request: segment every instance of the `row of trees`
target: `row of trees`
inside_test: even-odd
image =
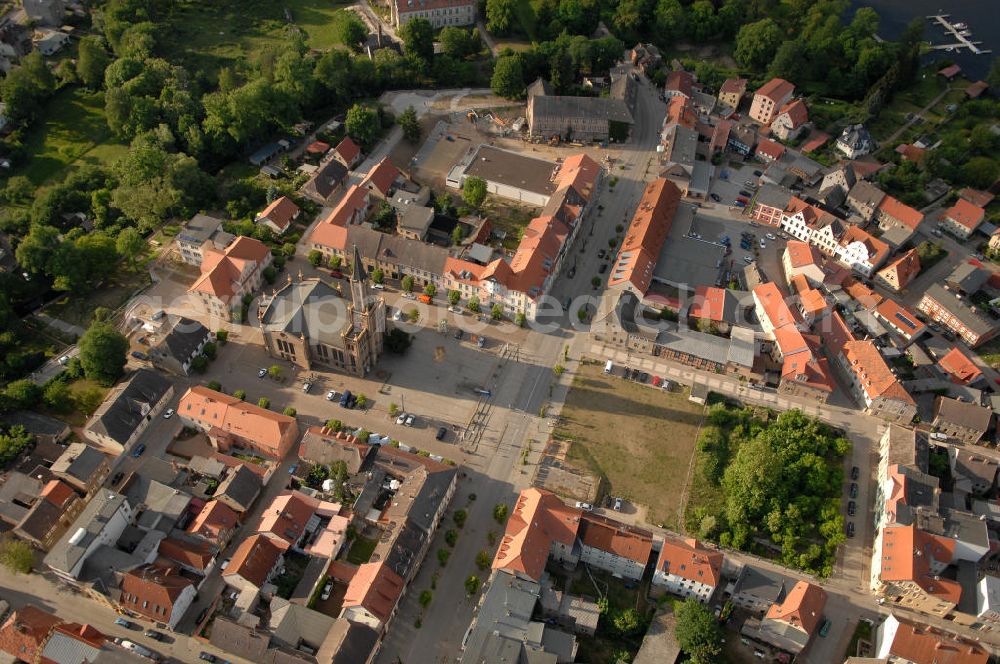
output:
[[[721,491],[721,504],[696,506],[689,528],[726,546],[744,550],[759,550],[758,539],[769,541],[783,564],[824,576],[831,574],[836,547],[844,540],[844,523],[839,509],[843,483],[842,459],[850,450],[850,442],[822,423],[795,410],[782,413],[773,421],[765,422],[755,418],[749,409],[735,410],[718,403],[710,409],[698,442],[699,470],[705,481]]]
[[[564,33],[554,40],[534,44],[531,48],[518,52],[508,49],[503,50],[495,63],[490,85],[496,94],[509,98],[515,98],[523,95],[526,84],[540,77],[547,79],[559,94],[580,92],[576,83],[578,76],[607,71],[620,58],[625,44],[614,36],[594,40],[581,36],[571,36]]]

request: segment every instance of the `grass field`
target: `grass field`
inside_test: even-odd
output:
[[[327,49],[337,44],[337,35],[342,14],[337,13],[351,3],[326,0],[286,0],[278,4],[267,0],[247,0],[240,2],[225,0],[209,3],[192,0],[176,1],[172,17],[172,28],[165,37],[165,45],[173,55],[187,61],[194,61],[211,77],[220,68],[228,65],[241,56],[253,59],[262,47],[279,44],[284,38],[284,32],[289,25],[284,10],[289,10],[293,25],[304,31],[309,47],[317,49]]]
[[[601,365],[585,364],[574,378],[573,386],[562,412],[556,435],[573,440],[569,454],[570,460],[585,465],[604,479],[612,495],[623,497],[648,508],[647,521],[673,529],[679,529],[678,513],[691,459],[695,449],[697,433],[702,421],[702,407],[688,401],[688,392],[671,393],[604,374]]]
[[[86,163],[108,165],[124,154],[127,146],[115,142],[105,120],[103,93],[90,93],[76,86],[61,90],[49,101],[25,138],[25,153],[31,155],[30,160],[18,174],[25,175],[37,186],[62,180],[73,167]]]
[[[378,538],[367,539],[359,536],[354,541],[346,556],[347,561],[359,565],[367,563],[378,544]]]

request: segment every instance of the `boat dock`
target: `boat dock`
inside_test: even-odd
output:
[[[967,35],[960,34],[963,32],[969,32],[965,27],[965,25],[960,23],[953,23],[948,20],[951,15],[932,15],[925,17],[939,25],[952,37],[956,40],[954,43],[943,44],[939,45],[931,45],[931,49],[937,50],[956,51],[966,48],[973,54],[986,54],[991,53],[991,49],[981,49],[978,45],[983,43],[980,41],[971,41]]]

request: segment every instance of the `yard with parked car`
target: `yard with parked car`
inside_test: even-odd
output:
[[[603,373],[604,363],[591,362],[581,365],[562,411],[555,436],[571,440],[569,459],[600,475],[606,493],[648,507],[647,521],[676,530],[679,525],[678,513],[702,417],[702,407],[688,401],[688,390],[669,392],[650,383],[642,384]]]

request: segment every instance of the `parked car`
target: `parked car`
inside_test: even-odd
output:
[[[597,254],[599,259],[604,259],[606,254],[606,250],[604,249],[600,249]]]
[[[329,401],[333,401],[337,398],[338,394],[335,390],[329,390],[326,395],[326,399]]]
[[[169,419],[173,416],[175,412],[174,409],[167,409],[164,413],[163,417],[165,418],[163,419]]]
[[[775,235],[771,233],[767,233],[766,236],[767,239],[772,240],[776,240],[776,236]]]
[[[824,619],[818,631],[820,637],[826,637],[828,634],[832,624],[829,619]]]
[[[748,264],[752,263],[754,259],[750,256],[746,254],[743,258],[744,262]]]
[[[305,393],[309,393],[310,389],[311,391],[312,384],[308,382],[304,382],[303,384],[302,391]]]
[[[849,489],[849,494],[852,499],[857,498],[858,494],[858,486],[856,482],[852,482]]]
[[[139,458],[142,455],[146,448],[146,446],[144,443],[140,443],[134,447],[132,451],[131,456],[135,458]]]
[[[759,245],[761,249],[765,249],[766,248],[766,244],[764,239],[762,237],[759,241]]]
[[[148,638],[158,641],[164,641],[165,635],[157,631],[149,629],[144,632],[144,636]]]
[[[209,652],[201,651],[199,655],[199,659],[208,662],[213,663],[217,661],[217,657]]]
[[[322,601],[328,600],[331,594],[333,586],[333,581],[328,581],[324,587],[321,596]]]
[[[396,321],[400,321],[402,318],[402,312],[401,310],[397,308],[394,312],[392,316],[392,320]]]
[[[623,502],[622,498],[615,498],[613,509],[616,511],[621,512],[623,507]]]
[[[711,193],[710,196],[711,199],[716,202],[720,202],[721,201],[721,197],[717,194],[715,193]]]
[[[350,390],[345,390],[343,394],[341,395],[339,403],[341,407],[348,407],[348,403],[349,403],[352,397]]]
[[[744,201],[738,200],[734,202],[734,206],[736,207],[740,207],[741,208],[746,207],[747,203]]]
[[[407,416],[405,412],[401,413],[400,413],[396,419],[396,424],[399,425],[404,425]]]
[[[649,378],[649,374],[645,372],[642,372],[639,376],[639,382],[644,383],[648,382]]]
[[[124,471],[119,471],[112,477],[111,484],[112,486],[116,486],[124,477]]]
[[[114,624],[124,627],[128,629],[132,629],[134,625],[132,622],[122,617],[115,618]]]
[[[404,423],[405,426],[411,427],[414,425],[415,421],[415,416],[412,414],[407,414]]]
[[[462,339],[463,335],[463,331],[460,329],[456,329],[454,336],[455,339]]]
[[[147,360],[148,356],[144,353],[139,351],[132,351],[131,356],[136,359],[143,360]]]
[[[740,190],[739,193],[741,196],[746,197],[748,198],[752,196],[752,193],[748,191],[744,190]]]
[[[855,533],[855,527],[854,522],[848,522],[846,532],[848,538],[853,538]]]
[[[268,372],[266,368],[262,368],[258,370],[258,377],[262,378],[266,376]]]
[[[335,269],[330,272],[331,276],[335,278],[340,279],[344,278],[344,276],[340,269]]]
[[[448,307],[448,311],[455,314],[459,315],[463,315],[463,311],[460,307],[453,305],[452,305]]]
[[[441,441],[444,439],[447,433],[447,429],[441,425],[437,431],[435,437],[436,440]]]
[[[575,507],[584,511],[593,511],[593,505],[589,503],[579,501],[575,503]]]
[[[856,509],[856,505],[855,501],[849,501],[848,506],[848,515],[853,517],[854,515],[855,517]]]
[[[858,466],[853,466],[850,475],[852,480],[857,480],[859,477],[860,471]]]
[[[609,264],[605,263],[600,266],[599,271],[600,274],[604,274],[606,272],[608,265]]]

